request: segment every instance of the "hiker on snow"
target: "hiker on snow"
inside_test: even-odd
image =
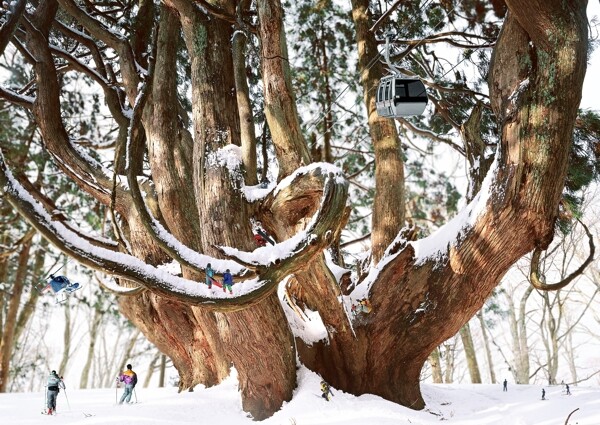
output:
[[[56,410],[56,401],[60,388],[65,389],[65,384],[54,369],[50,374],[47,381],[47,407],[48,409],[47,414],[50,415],[54,414]]]
[[[322,380],[321,382],[321,386],[322,396],[325,400],[329,401],[330,399],[330,395],[333,396],[333,394],[329,385],[326,381]]]
[[[206,272],[206,283],[209,289],[211,289],[212,285],[212,280],[214,275],[214,271],[211,267],[211,265],[212,264],[208,263],[206,269],[205,274]]]
[[[125,386],[124,392],[120,400],[119,404],[122,404],[125,400],[126,404],[131,402],[131,396],[134,389],[137,383],[137,375],[132,369],[131,364],[127,364],[127,370],[121,373],[117,379],[118,382],[124,382]]]
[[[223,275],[223,293],[224,291],[225,293],[228,288],[230,294],[232,294],[233,277],[232,276],[229,269],[227,269],[225,273]]]

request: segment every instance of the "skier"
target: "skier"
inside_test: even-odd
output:
[[[55,414],[56,410],[56,401],[60,388],[65,389],[64,383],[55,370],[52,370],[48,378],[47,383],[47,406],[48,410],[46,414],[51,415]]]
[[[225,293],[228,288],[230,294],[232,294],[233,277],[232,276],[229,269],[227,269],[225,273],[223,275],[223,293],[224,291]]]
[[[79,283],[71,283],[67,277],[63,276],[58,276],[50,275],[51,280],[48,284],[45,289],[51,289],[55,294],[60,292],[64,290],[69,293],[79,288]]]
[[[570,388],[568,384],[566,384],[566,395],[571,395]]]
[[[322,380],[320,384],[321,384],[322,397],[326,400],[329,401],[330,399],[330,395],[333,396],[333,394],[330,387],[328,383],[323,380]]]
[[[507,382],[506,378],[503,382],[503,391],[506,392],[507,392]]]
[[[124,382],[125,386],[124,392],[120,400],[119,404],[122,404],[124,402],[131,403],[131,396],[134,389],[137,383],[137,375],[132,369],[131,364],[127,364],[127,370],[121,373],[117,379],[118,382]]]
[[[545,397],[545,389],[542,388],[542,398],[540,399],[545,400],[546,400]]]
[[[212,287],[212,282],[214,274],[214,270],[212,268],[210,263],[208,263],[206,269],[205,274],[206,272],[206,283],[209,289],[213,288]]]

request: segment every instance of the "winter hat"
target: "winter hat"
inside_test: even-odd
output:
[[[127,369],[131,370],[132,369],[132,365],[131,364],[127,364],[126,368],[127,366]]]
[[[53,375],[57,375],[57,372],[54,370],[52,370],[51,373]]]

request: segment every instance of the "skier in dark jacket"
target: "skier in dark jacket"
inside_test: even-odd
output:
[[[60,388],[65,389],[65,386],[61,378],[60,378],[54,369],[50,374],[47,381],[47,406],[48,410],[46,414],[51,415],[55,414],[56,408],[56,404],[57,396],[60,390]]]
[[[50,281],[46,288],[52,289],[53,293],[57,293],[65,289],[67,292],[72,292],[80,286],[79,283],[71,283],[67,277],[63,276],[56,276],[50,275]]]
[[[131,396],[134,389],[137,383],[137,375],[132,369],[131,364],[127,364],[127,370],[121,373],[117,379],[125,384],[124,392],[120,400],[119,404],[122,404],[123,402],[130,403],[131,401]]]
[[[229,269],[227,269],[225,273],[223,275],[223,292],[226,292],[226,290],[229,290],[229,293],[232,294],[233,277],[232,276]]]

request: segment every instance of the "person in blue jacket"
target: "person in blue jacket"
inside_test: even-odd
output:
[[[47,287],[49,287],[55,294],[65,289],[67,292],[71,292],[79,287],[79,283],[71,283],[67,277],[63,276],[58,276],[50,275],[50,281]]]
[[[223,292],[226,292],[226,290],[229,290],[229,293],[232,294],[233,277],[232,276],[229,269],[227,269],[225,273],[223,275]]]

